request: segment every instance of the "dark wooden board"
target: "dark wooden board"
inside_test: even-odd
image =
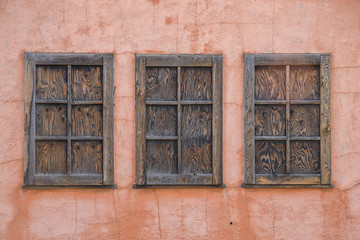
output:
[[[146,106],[146,126],[147,136],[176,136],[178,127],[177,126],[177,106]]]
[[[173,101],[177,100],[177,70],[176,68],[148,67],[150,68],[146,68],[146,101]]]
[[[66,105],[56,105],[40,104],[36,104],[36,120],[35,127],[37,136],[67,136],[67,114],[66,109],[67,111]]]
[[[247,55],[251,55],[255,57],[256,66],[257,65],[311,65],[320,64],[320,61],[322,54],[310,54],[307,53],[303,54],[245,54]]]
[[[45,187],[52,186],[53,189],[55,185],[56,186],[61,187],[66,187],[66,188],[74,186],[83,186],[83,188],[88,188],[92,186],[98,186],[103,184],[102,175],[103,174],[74,174],[70,175],[58,174],[44,175],[38,174],[40,175],[35,175],[35,185],[42,187],[43,186],[47,186]],[[109,185],[102,185],[106,187],[103,188],[108,188]]]
[[[255,100],[286,100],[286,73],[285,66],[255,66]]]
[[[96,174],[102,174],[103,168],[103,146],[101,141],[72,141],[71,148],[71,155],[72,173]]]
[[[290,120],[291,136],[320,136],[320,105],[290,105]]]
[[[209,185],[213,183],[213,178],[212,174],[172,174],[160,175],[156,174],[158,175],[147,175],[147,182],[150,186],[152,184],[165,185],[169,185],[173,184],[180,185]]]
[[[281,174],[286,173],[286,141],[255,141],[255,174]]]
[[[290,66],[290,99],[295,100],[316,100],[320,99],[320,70],[319,65],[313,66],[310,65],[306,66]]]
[[[35,164],[37,174],[49,174],[66,173],[66,166],[67,158],[66,149],[67,145],[66,141],[36,141],[35,147],[36,149],[36,157]]]
[[[185,67],[181,69],[181,100],[190,100],[194,101],[205,100],[212,100],[212,73],[211,68],[198,68],[194,67],[190,68],[189,67]]]
[[[37,72],[36,70],[37,75],[36,80],[36,99],[43,100],[67,100],[67,66],[37,66]]]
[[[198,66],[204,67],[208,67],[213,65],[213,57],[220,56],[219,54],[177,54],[179,55],[171,54],[160,54],[162,55],[154,54],[138,54],[135,56],[140,57],[146,57],[146,66],[158,66],[162,67],[167,66],[179,67],[193,66],[200,67]]]
[[[85,106],[73,106],[71,112],[71,128],[72,136],[103,136],[103,110],[101,105],[95,105],[91,106],[87,105]]]
[[[112,53],[103,53],[99,54],[93,53],[35,53],[36,55],[36,64],[61,65],[102,65],[103,63],[103,58],[108,56],[112,56]]]
[[[285,136],[286,132],[286,121],[285,117],[286,107],[282,105],[259,105],[255,107],[255,136]]]
[[[103,70],[101,66],[72,66],[72,76],[71,85],[72,101],[90,100],[103,100],[103,83],[102,85],[103,77]]]
[[[146,167],[146,174],[176,174],[177,172],[178,151],[177,150],[177,141],[147,141],[146,156],[145,169]]]
[[[202,105],[197,106],[191,105],[182,106],[181,131],[181,137],[182,135],[181,143],[182,147],[181,152],[182,165],[181,174],[204,174],[212,172],[212,110],[210,106]]]
[[[320,173],[320,141],[291,141],[290,148],[290,173],[295,174],[299,173],[316,174]]]

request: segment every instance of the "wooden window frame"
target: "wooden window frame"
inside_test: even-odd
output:
[[[153,54],[136,54],[135,59],[135,80],[136,84],[135,88],[136,106],[136,172],[134,188],[143,188],[176,187],[224,187],[222,177],[222,56],[218,54],[163,54],[159,55]],[[146,176],[145,167],[144,167],[146,155],[146,105],[151,103],[146,101],[146,67],[177,67],[178,74],[183,67],[212,67],[212,73],[213,99],[211,103],[203,103],[199,100],[192,104],[212,104],[212,174],[182,175],[181,174],[150,176]],[[183,101],[180,100],[180,87],[181,75],[179,73],[177,83],[178,99],[173,103],[169,103],[178,106],[178,113]],[[188,100],[186,104],[191,104]],[[164,104],[169,104],[164,101]]]
[[[244,54],[244,169],[244,181],[241,187],[258,188],[333,188],[331,181],[331,157],[330,110],[331,64],[331,58],[330,54]],[[289,65],[316,65],[320,66],[320,103],[310,100],[301,100],[293,101],[299,104],[320,104],[320,174],[290,174],[290,170],[287,168],[287,174],[264,176],[257,176],[255,173],[255,122],[254,118],[255,106],[255,66],[280,65],[286,66],[286,79],[287,83],[286,90],[288,93],[289,79]],[[290,139],[288,130],[286,138],[287,144],[286,162],[288,166],[290,155],[288,149]],[[289,112],[290,98],[285,101],[287,112]],[[286,120],[287,128],[289,131],[289,114],[287,113]],[[300,139],[311,140],[312,137],[296,137]],[[277,137],[273,137],[275,141]],[[272,100],[265,100],[269,102]]]
[[[114,181],[114,162],[113,129],[114,129],[113,120],[113,54],[109,53],[98,54],[82,53],[25,53],[25,73],[24,77],[25,85],[25,96],[24,103],[25,107],[24,162],[24,181],[23,188],[61,188],[65,187],[84,188],[88,187],[93,188],[116,188]],[[36,65],[68,65],[68,85],[71,80],[71,66],[74,65],[95,65],[103,67],[103,98],[102,102],[103,110],[103,135],[101,139],[103,142],[103,169],[102,174],[71,174],[71,165],[70,163],[71,147],[67,146],[67,174],[55,174],[43,175],[35,173],[35,133],[36,73]],[[66,100],[67,108],[71,110],[71,104],[73,104],[69,98]],[[50,137],[41,137],[45,139],[55,140],[59,137],[52,136]],[[71,140],[69,132],[66,138],[68,145]],[[71,123],[68,119],[68,131]],[[82,137],[87,141],[90,137]],[[83,139],[80,137],[76,137],[76,140]],[[55,103],[56,100],[47,102]],[[70,87],[68,87],[68,95],[70,90]],[[100,137],[91,137],[95,139]]]

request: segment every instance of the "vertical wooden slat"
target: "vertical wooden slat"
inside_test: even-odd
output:
[[[212,141],[213,153],[213,158],[212,162],[213,166],[213,185],[219,185],[223,183],[222,180],[222,56],[214,56],[213,59],[212,80],[213,92],[213,104],[212,119],[213,137]]]
[[[286,174],[290,174],[290,66],[288,65],[286,65]]]
[[[144,56],[135,56],[135,95],[136,101],[135,105],[136,113],[136,121],[135,125],[136,131],[136,173],[135,184],[140,185],[146,185],[146,175],[144,170],[144,166],[146,155],[146,140],[145,138],[146,134],[145,129],[146,109],[145,105],[146,93],[146,71],[145,60],[146,60]]]
[[[331,133],[330,124],[331,120],[330,116],[331,112],[330,100],[331,86],[331,59],[330,55],[322,55],[321,58],[321,67],[320,74],[321,88],[320,93],[321,97],[320,114],[320,119],[321,149],[320,157],[321,165],[321,184],[331,184]]]
[[[177,67],[177,92],[178,100],[177,98],[178,104],[177,103],[178,109],[177,108],[178,119],[178,133],[177,131],[178,137],[178,155],[177,170],[177,174],[181,174],[182,172],[182,159],[181,140],[182,140],[181,133],[181,92],[181,67]]]
[[[71,174],[72,170],[71,172],[71,104],[72,98],[71,94],[72,76],[72,70],[71,65],[68,65],[68,72],[67,79],[68,77],[67,86],[68,97],[67,110],[67,136],[68,134],[67,141],[67,174]]]
[[[113,121],[114,117],[113,110],[113,55],[105,55],[103,59],[103,185],[114,185],[114,146],[113,142],[114,134],[113,136],[114,128]]]
[[[254,86],[255,72],[254,55],[249,54],[245,54],[244,57],[244,119],[244,134],[245,138],[244,154],[244,165],[245,169],[244,184],[255,184],[255,138],[254,107]]]
[[[24,72],[25,80],[24,78],[25,83],[24,102],[25,108],[24,143],[24,185],[34,185],[35,163],[35,94],[36,78],[35,53],[25,53],[25,74]]]

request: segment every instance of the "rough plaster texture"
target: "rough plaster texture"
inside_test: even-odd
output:
[[[0,7],[0,172],[0,239],[325,239],[360,239],[360,4],[358,0],[153,0],[60,0],[0,0]],[[118,190],[81,190],[77,189],[41,190],[22,190],[24,145],[24,51],[49,52],[114,52],[115,110],[115,180]],[[334,189],[244,189],[240,187],[243,177],[243,53],[332,53],[332,166]],[[132,189],[134,178],[135,135],[134,124],[134,53],[220,53],[224,56],[223,87],[223,141],[223,171],[226,189]]]

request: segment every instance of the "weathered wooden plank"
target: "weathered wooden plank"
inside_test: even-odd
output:
[[[71,161],[72,157],[71,142],[71,138],[72,132],[71,134],[72,116],[72,108],[71,104],[72,100],[72,93],[71,95],[72,89],[71,91],[72,83],[72,66],[70,65],[67,66],[68,70],[68,75],[67,94],[68,97],[67,102],[67,117],[68,115],[67,122],[67,174],[71,174],[72,172],[72,166]]]
[[[316,105],[291,105],[290,110],[290,118],[291,132],[291,136],[319,136],[320,134],[320,106]]]
[[[255,146],[255,174],[282,174],[286,173],[286,141],[256,141]]]
[[[162,67],[172,67],[170,66],[176,67],[180,66],[181,67],[211,67],[213,63],[212,58],[212,56],[217,56],[215,55],[208,55],[204,54],[198,55],[194,54],[188,55],[184,54],[176,55],[168,55],[164,54],[160,55],[141,55],[139,54],[135,56],[146,56],[146,65],[147,67],[152,66],[157,67],[155,66]]]
[[[145,140],[146,132],[146,120],[145,122],[146,116],[145,100],[146,96],[146,78],[145,57],[137,55],[135,57],[135,100],[136,98],[135,105],[135,119],[136,139],[136,170],[135,185],[146,185],[146,178],[144,169],[144,165],[146,156],[146,138]]]
[[[146,174],[175,174],[177,173],[178,145],[177,141],[147,141],[146,154],[146,160],[145,164],[146,168]]]
[[[113,54],[110,55],[105,55],[103,61],[104,61],[103,68],[103,115],[103,150],[103,184],[108,185],[114,185],[114,122],[114,103],[113,96],[114,92],[113,73]]]
[[[212,81],[213,91],[212,96],[213,94],[212,117],[212,129],[213,133],[212,140],[212,161],[213,183],[215,185],[220,185],[223,183],[222,168],[222,123],[222,90],[223,60],[222,56],[218,55],[213,57]]]
[[[320,64],[320,62],[321,54],[254,54],[256,65],[307,65],[311,65]]]
[[[278,105],[282,104],[285,105],[287,103],[286,100],[254,100],[254,103],[257,105]]]
[[[146,140],[156,140],[163,141],[174,140],[178,140],[178,136],[146,136]]]
[[[102,105],[103,103],[103,101],[73,101],[72,100],[71,105]]]
[[[241,186],[244,188],[265,188],[263,189],[270,188],[274,188],[293,189],[299,189],[304,188],[302,189],[315,188],[331,188],[335,187],[331,184],[329,185],[313,184],[242,184]]]
[[[277,184],[302,184],[300,185],[309,184],[320,184],[320,175],[315,175],[308,174],[304,175],[291,175],[279,176],[275,175],[261,176],[256,176],[256,183],[260,185],[263,184],[272,184],[270,185]]]
[[[258,106],[255,106],[255,136],[285,136],[286,132],[286,110],[285,106],[281,105],[262,105]]]
[[[25,53],[25,61],[24,84],[25,85],[24,92],[24,100],[25,112],[24,116],[25,120],[24,129],[24,185],[30,185],[34,184],[35,164],[35,101],[35,90],[36,80],[35,58],[35,54],[31,53]]]
[[[209,101],[182,101],[180,102],[182,106],[183,105],[208,105],[213,104],[213,101],[211,100],[207,100]]]
[[[67,145],[67,141],[36,141],[36,160],[35,162],[36,174],[57,174],[61,173],[65,175],[67,167],[67,150],[66,152]]]
[[[321,164],[321,172],[322,176],[321,181],[322,184],[331,184],[331,130],[330,126],[331,120],[331,107],[330,103],[331,83],[331,59],[330,55],[323,55],[321,58],[321,71],[320,69],[321,78],[320,76],[321,82],[321,95],[320,118],[321,150],[320,158]]]
[[[286,100],[286,75],[285,66],[255,66],[255,100]]]
[[[71,146],[72,151],[71,154],[72,159],[71,160],[71,165],[72,173],[77,174],[81,173],[82,174],[103,174],[103,146],[102,142],[98,141],[72,141]]]
[[[195,175],[191,174],[188,175],[184,174],[171,174],[173,175],[164,174],[162,175],[147,175],[147,184],[152,185],[150,184],[157,185],[168,185],[172,184],[183,185],[195,185],[193,184],[201,185],[203,184],[208,185],[212,184],[213,180],[213,178],[212,174],[199,174]]]
[[[177,139],[178,148],[178,152],[177,167],[176,172],[177,174],[182,172],[182,135],[181,126],[182,122],[181,117],[182,119],[181,108],[181,83],[182,69],[179,65],[177,68],[177,112],[178,120],[177,118],[178,124],[177,129],[178,141]]]
[[[37,76],[36,81],[36,99],[43,100],[67,100],[67,66],[37,66],[36,71]]]
[[[255,136],[255,140],[276,140],[274,141],[279,140],[279,141],[282,140],[286,140],[287,137],[285,136]]]
[[[296,100],[320,100],[320,72],[319,65],[309,66],[292,66],[290,73],[290,98]]]
[[[212,173],[212,110],[210,106],[204,105],[194,106],[193,104],[188,106],[182,106],[181,119],[181,149],[182,165],[181,174],[203,174]]]
[[[177,101],[146,101],[146,105],[176,105],[174,106],[178,105],[178,102]]]
[[[290,66],[288,65],[286,65],[286,173],[289,174],[290,174],[290,150],[289,152],[290,146],[290,134],[289,134],[291,130],[290,129]]]
[[[86,185],[102,185],[103,181],[102,180],[102,174],[74,174],[70,175],[56,174],[52,174],[50,175],[36,175],[35,178],[35,185],[41,186],[42,185],[46,186],[50,185],[54,186],[58,185],[63,186]]]
[[[243,91],[244,98],[244,158],[244,183],[249,184],[255,184],[255,142],[254,138],[255,132],[254,106],[254,96],[255,74],[254,55],[244,54],[244,93]]]
[[[103,63],[103,56],[105,56],[108,54],[102,54],[80,53],[36,53],[36,63],[39,65],[102,65]]]
[[[178,129],[178,117],[177,106],[146,106],[146,132],[147,136],[176,136]]]
[[[212,100],[213,91],[212,72],[212,68],[196,67],[184,67],[181,71],[181,101],[197,101]]]
[[[320,141],[291,141],[290,148],[290,172],[293,174],[303,173],[312,174],[320,174]]]
[[[291,135],[290,140],[308,141],[320,141],[321,139],[321,137],[319,136],[309,136],[311,137],[305,136],[292,136]]]
[[[36,118],[35,127],[37,136],[67,136],[67,116],[66,105],[50,105],[36,104]]]
[[[98,101],[103,99],[103,70],[102,66],[72,66],[72,76],[71,89],[72,101]]]
[[[71,130],[72,136],[103,136],[103,106],[99,105],[88,105],[84,106],[73,106],[71,110]]]
[[[319,100],[290,100],[290,104],[307,105],[312,105],[310,104],[316,105],[320,105],[321,101]]]
[[[146,101],[177,101],[177,69],[173,67],[174,68],[156,67],[147,67],[146,70]]]

